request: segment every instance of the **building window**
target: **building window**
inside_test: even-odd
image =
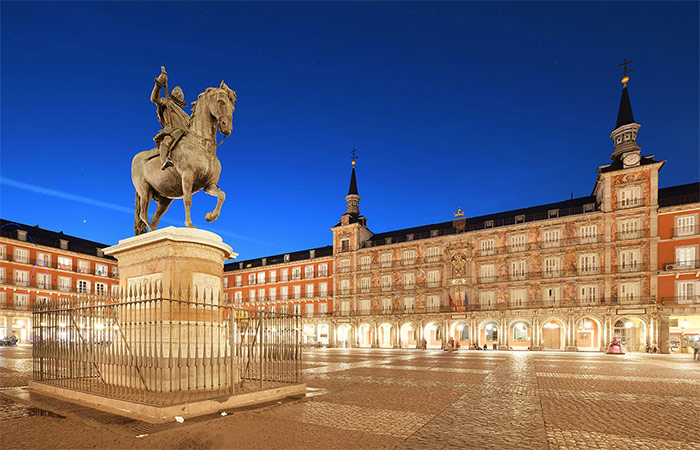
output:
[[[675,228],[673,233],[674,237],[681,236],[688,236],[698,234],[698,223],[697,219],[698,217],[697,213],[692,215],[688,215],[680,216],[675,217]]]
[[[58,279],[58,290],[61,291],[67,292],[71,290],[71,286],[72,282],[71,279],[72,278],[59,276]]]
[[[548,217],[549,219],[558,218],[559,216],[559,209],[551,209],[553,210],[548,210]]]
[[[359,313],[362,314],[369,314],[371,311],[371,301],[369,300],[361,300],[359,303]]]
[[[370,288],[371,278],[367,277],[364,277],[360,279],[360,292],[363,293],[368,293],[370,292]]]
[[[308,265],[304,267],[304,275],[305,279],[309,279],[314,278],[314,271],[315,273],[314,266],[312,265]]]
[[[493,228],[494,224],[494,221],[492,220],[488,220],[484,222],[484,227],[487,228]]]
[[[525,216],[523,215],[518,215],[516,216],[515,217],[515,224],[520,224],[525,222]]]
[[[630,250],[621,250],[619,254],[619,272],[625,272],[636,271],[641,269],[640,256],[640,250],[636,249]]]
[[[0,245],[0,260],[6,260],[7,256],[6,250],[6,246],[4,245]]]
[[[512,289],[510,292],[510,298],[511,306],[515,307],[519,307],[526,306],[527,300],[527,289]]]
[[[273,270],[269,271],[269,282],[271,283],[275,283],[277,280],[277,272],[276,270]]]
[[[4,267],[0,267],[0,283],[3,284],[6,282],[6,274],[5,269]]]
[[[561,272],[561,257],[548,257],[550,258],[545,258],[543,263],[544,269],[543,276],[547,278],[555,277],[559,277]]]
[[[292,268],[292,280],[300,280],[301,278],[301,267],[296,267]]]
[[[90,282],[89,282],[85,280],[77,280],[77,292],[80,293],[90,293]]]
[[[404,250],[402,254],[402,265],[411,265],[415,264],[416,258],[416,254],[415,250],[410,249],[412,250]]]
[[[339,260],[339,272],[341,273],[345,273],[350,271],[350,260],[348,259],[343,259]]]
[[[618,298],[619,302],[625,304],[633,304],[639,302],[640,292],[640,287],[638,282],[626,283],[622,283],[619,285]]]
[[[483,291],[479,293],[479,298],[481,307],[487,308],[495,306],[495,292],[493,291]]]
[[[360,270],[369,270],[371,265],[371,258],[369,255],[365,255],[360,258]]]
[[[491,264],[480,265],[479,272],[479,282],[483,283],[492,282],[495,280],[495,265]]]
[[[318,306],[319,312],[318,310],[319,315],[327,315],[328,309],[327,303],[319,303]]]
[[[679,304],[687,304],[697,302],[700,298],[700,282],[696,281],[676,281],[676,296]]]
[[[29,263],[29,250],[21,248],[15,247],[14,250],[14,261],[20,263]]]
[[[118,284],[114,284],[110,286],[110,291],[111,295],[116,297],[119,296],[119,286]]]
[[[438,237],[439,235],[439,230],[431,230],[430,232],[430,236],[433,237]]]
[[[107,287],[105,283],[100,282],[96,282],[95,285],[95,294],[100,295],[106,295],[107,291]]]
[[[275,287],[270,287],[269,290],[269,299],[273,301],[276,300],[277,300],[277,288]]]
[[[240,287],[242,284],[242,276],[240,275],[236,275],[235,278],[235,285],[236,287]]]
[[[78,260],[77,271],[78,273],[89,274],[90,272],[90,261]]]
[[[280,306],[280,312],[283,314],[288,314],[288,309],[289,311],[288,305],[285,304]]]
[[[641,186],[636,186],[634,187],[624,188],[619,191],[619,195],[618,208],[630,208],[643,205],[643,200],[641,197]]]
[[[522,280],[526,279],[527,275],[527,269],[525,260],[517,260],[511,262],[511,280]]]
[[[111,269],[111,274],[112,278],[119,278],[119,270],[117,266],[113,266]]]
[[[14,308],[27,309],[29,308],[29,294],[23,294],[15,293],[14,296],[13,303]]]
[[[6,292],[5,291],[1,291],[0,294],[0,306],[5,307],[7,306]]]
[[[480,255],[483,256],[493,255],[495,252],[495,239],[484,239],[480,241],[479,245],[480,251]]]
[[[301,298],[301,285],[294,285],[293,288],[293,297],[294,299],[298,299]]]
[[[328,283],[326,282],[322,282],[320,283],[319,284],[319,296],[324,297],[328,296]]]
[[[440,310],[440,296],[438,295],[431,295],[427,296],[427,310],[430,311],[436,312]]]
[[[312,303],[307,303],[305,306],[305,315],[308,317],[312,317],[314,314],[314,304]]]
[[[590,204],[585,204],[583,207],[583,211],[584,213],[588,213],[593,212],[595,208],[595,204],[593,203],[588,203]]]
[[[413,297],[405,297],[403,301],[403,307],[404,311],[409,312],[415,311],[415,298]]]
[[[265,284],[266,280],[266,273],[264,272],[261,272],[257,273],[257,283],[260,284]]]
[[[28,271],[20,270],[16,270],[15,268],[14,273],[14,284],[17,286],[29,286],[29,273]]]
[[[319,277],[327,277],[328,275],[328,264],[326,263],[319,265],[318,270]]]
[[[598,254],[583,254],[579,256],[578,275],[586,275],[599,274]]]
[[[229,286],[229,278],[225,276],[223,278],[223,286],[224,288],[228,288]]]
[[[341,301],[343,302],[339,302],[339,311],[341,315],[348,315],[350,312],[350,302],[348,301]]]
[[[428,287],[436,287],[440,286],[440,271],[438,270],[431,270],[427,272],[427,283]]]
[[[98,276],[106,277],[108,273],[108,269],[106,265],[96,263],[95,266],[95,274]]]
[[[626,220],[620,221],[619,226],[618,239],[624,240],[627,239],[633,239],[638,238],[643,236],[640,229],[640,223],[639,219],[632,219],[630,220]]]
[[[579,301],[582,306],[591,305],[597,304],[598,300],[598,290],[596,285],[584,285],[579,287]]]
[[[38,288],[47,289],[51,289],[51,275],[47,273],[37,273],[36,280],[37,278],[37,286]]]
[[[293,307],[293,314],[297,315],[301,315],[301,304],[294,304]]]
[[[346,279],[340,281],[340,290],[342,295],[346,295],[350,294],[350,281]]]
[[[556,247],[560,246],[561,233],[561,229],[553,229],[544,231],[543,240],[543,248],[549,248]]]
[[[256,293],[255,289],[250,289],[249,292],[249,302],[255,302],[256,300]]]
[[[280,296],[281,300],[287,300],[289,297],[288,288],[289,290],[288,286],[282,286],[280,289]]]
[[[50,268],[51,266],[51,254],[47,253],[43,253],[37,252],[37,258],[36,265],[39,267],[45,267]]]
[[[597,243],[598,237],[597,225],[586,225],[581,227],[579,235],[581,244],[586,244]]]
[[[382,268],[391,267],[392,263],[392,253],[386,252],[388,253],[384,253],[380,254],[380,265]]]
[[[415,277],[414,273],[405,273],[403,276],[403,288],[406,289],[413,289],[415,286]]]
[[[518,235],[513,235],[509,237],[509,247],[511,252],[516,252],[523,251],[527,250],[527,234],[520,234]]]
[[[343,239],[341,242],[341,251],[349,251],[350,249],[350,243],[349,239]]]
[[[248,273],[248,285],[255,285],[256,283],[256,277],[254,273],[250,273],[249,275]]]
[[[391,312],[392,308],[392,302],[390,298],[382,298],[381,300],[381,304],[382,312],[386,313]]]
[[[242,303],[242,293],[241,291],[237,291],[235,292],[234,293],[234,303],[238,304]]]
[[[285,282],[289,280],[289,270],[285,268],[281,270],[281,277],[280,277],[282,282]]]
[[[391,276],[389,275],[382,275],[380,279],[380,287],[382,291],[389,291],[391,288]]]
[[[258,301],[264,301],[268,299],[265,296],[265,290],[264,288],[260,288],[259,290],[258,288],[257,295]]]
[[[560,287],[544,287],[543,290],[543,305],[547,307],[558,306],[560,299]]]
[[[306,298],[313,298],[314,296],[314,284],[306,284],[305,287],[305,294]]]
[[[698,263],[697,250],[698,246],[685,246],[681,247],[675,247],[675,269],[694,269],[698,267]]]
[[[440,248],[438,247],[428,247],[426,251],[426,261],[430,263],[431,262],[436,262],[440,261]]]

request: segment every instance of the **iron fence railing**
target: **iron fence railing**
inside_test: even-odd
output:
[[[700,234],[700,224],[689,224],[691,225],[686,225],[678,227],[673,228],[673,237],[693,236]]]
[[[156,288],[137,291],[131,291],[115,299],[87,296],[79,298],[35,303],[33,314],[33,381],[110,397],[158,405],[166,405],[224,397],[243,392],[280,387],[301,382],[301,317],[297,314],[284,314],[261,310],[233,308],[222,304],[219,295],[198,295],[197,291],[192,292],[166,293]]]

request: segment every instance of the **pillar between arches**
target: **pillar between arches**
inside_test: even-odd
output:
[[[570,352],[576,352],[578,349],[576,345],[575,338],[575,321],[574,317],[569,316],[567,323],[567,342],[566,346],[565,351]]]
[[[507,327],[507,321],[504,317],[500,319],[499,332],[498,337],[499,335],[499,350],[509,350],[508,341],[508,337],[509,331]]]
[[[531,344],[530,349],[533,351],[541,351],[541,341],[540,332],[541,332],[539,319],[532,318],[532,322],[531,339]]]

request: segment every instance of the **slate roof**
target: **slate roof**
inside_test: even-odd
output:
[[[109,246],[109,245],[84,239],[74,236],[65,234],[61,231],[57,232],[41,228],[37,225],[33,226],[3,219],[0,219],[0,236],[12,239],[18,239],[17,234],[17,229],[27,231],[27,242],[54,248],[60,249],[60,239],[68,240],[68,251],[94,256],[98,256],[97,249],[102,249]],[[114,260],[112,256],[99,256],[101,257]]]
[[[266,265],[280,264],[285,262],[285,255],[289,255],[289,260],[286,262],[292,262],[312,259],[310,255],[312,250],[315,250],[314,258],[332,256],[333,252],[333,248],[331,244],[330,246],[321,247],[276,255],[265,257],[266,261]],[[262,262],[263,258],[258,258],[241,261],[229,262],[224,265],[224,272],[240,270],[250,268],[261,267],[263,266]]]
[[[632,111],[628,90],[626,84],[623,88],[617,119],[615,129],[627,124],[635,123]]]
[[[696,203],[700,202],[700,182],[696,182],[683,185],[661,188],[658,190],[659,202],[659,206],[664,207],[677,205],[681,204]]]

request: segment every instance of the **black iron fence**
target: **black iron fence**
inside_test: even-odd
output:
[[[219,295],[199,295],[197,291],[165,294],[160,288],[151,287],[137,291],[132,290],[116,298],[86,296],[81,298],[35,303],[33,314],[33,381],[120,399],[163,405],[224,397],[243,392],[280,387],[301,382],[301,319],[299,315],[277,313],[263,310],[239,309],[223,304]]]

